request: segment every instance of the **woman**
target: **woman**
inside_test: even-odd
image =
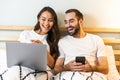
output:
[[[58,45],[59,38],[60,38],[58,26],[57,16],[54,10],[50,7],[44,7],[39,13],[37,17],[37,23],[34,28],[34,30],[28,31],[23,31],[20,35],[19,41],[22,42],[27,43],[31,43],[46,44],[47,46],[47,59],[48,57],[47,61],[48,67],[49,68],[53,69],[54,67],[55,62],[58,56],[59,56]],[[27,75],[31,72],[34,72],[34,70],[28,69],[30,68],[15,66],[11,67],[13,68],[8,69],[8,71],[2,75],[3,79],[4,80],[24,80],[22,79],[29,80],[35,80],[41,78],[41,76],[39,75],[43,75],[45,79],[46,77],[45,78],[44,74],[40,74],[35,76],[33,74]],[[50,78],[51,74],[50,71],[48,75]],[[14,73],[16,75],[10,75]]]

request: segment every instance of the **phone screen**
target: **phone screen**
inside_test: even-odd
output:
[[[81,56],[83,57],[79,56],[77,56],[75,61],[78,62],[83,63],[81,64],[85,64],[85,57]]]

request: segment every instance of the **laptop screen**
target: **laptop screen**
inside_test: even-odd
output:
[[[42,71],[46,71],[47,61],[47,52],[46,48],[47,46],[43,44],[38,44],[28,43],[12,42],[6,42],[6,46],[7,60],[7,66],[9,67],[13,66],[18,65],[30,68],[35,70]]]

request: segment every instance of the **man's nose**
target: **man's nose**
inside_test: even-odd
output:
[[[69,27],[71,25],[70,22],[67,22],[66,26]]]

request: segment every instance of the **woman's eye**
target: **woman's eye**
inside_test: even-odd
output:
[[[45,21],[45,19],[42,19],[42,21]]]
[[[53,22],[53,20],[48,20],[49,22]]]

